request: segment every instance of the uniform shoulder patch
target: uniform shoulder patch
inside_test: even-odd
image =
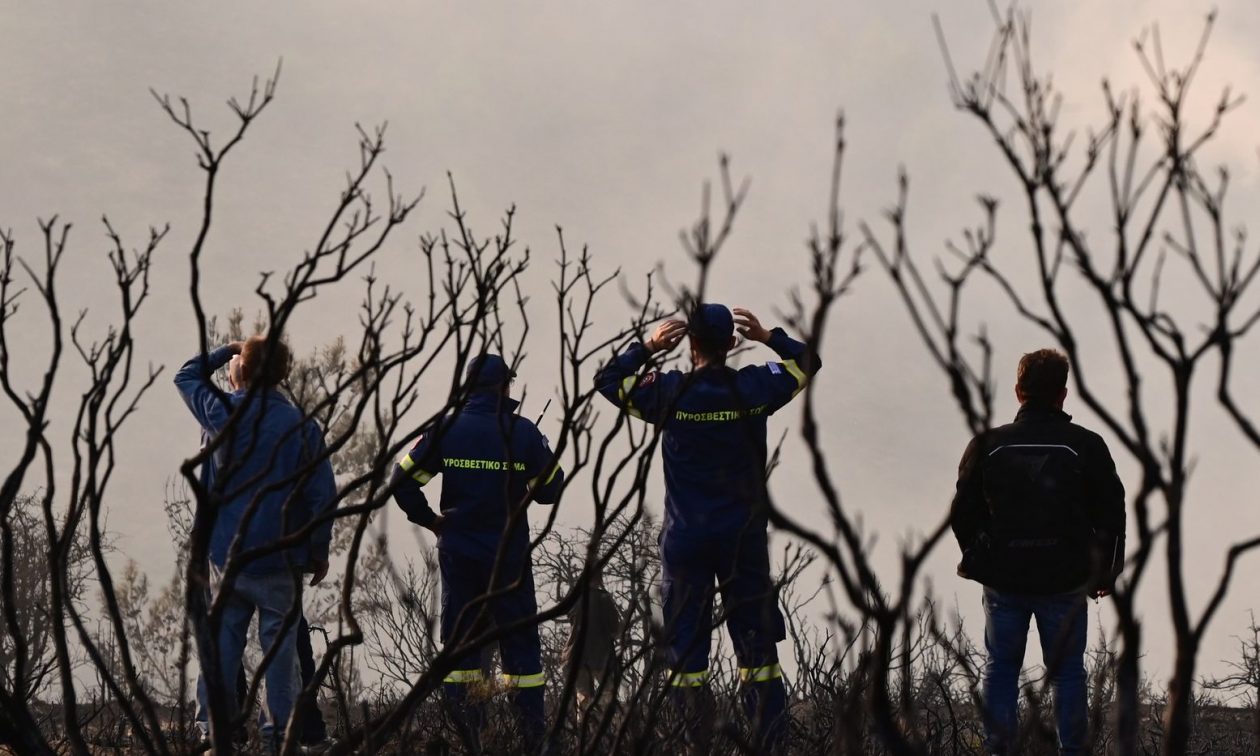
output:
[[[637,383],[637,387],[641,388],[646,387],[654,383],[658,375],[658,371],[652,371],[643,376]]]
[[[411,451],[414,451],[420,444],[424,438],[425,434],[422,434],[416,438],[410,449],[404,452],[403,456],[399,461],[400,466],[408,461],[415,461],[411,459]]]
[[[771,361],[766,363],[767,367],[773,375],[778,375],[783,373],[782,367],[779,363]]]

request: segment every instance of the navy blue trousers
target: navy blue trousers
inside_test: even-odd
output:
[[[527,559],[509,560],[501,570],[495,587],[508,590],[502,595],[486,601],[475,601],[490,591],[493,563],[439,548],[439,561],[442,595],[441,635],[444,646],[461,645],[485,632],[492,626],[505,627],[537,615],[537,606],[531,565]],[[540,641],[537,623],[529,622],[508,632],[499,642],[504,682],[510,690],[527,751],[536,749],[545,731],[544,708],[545,677],[542,670]],[[481,646],[467,650],[458,657],[454,670],[444,678],[444,694],[465,737],[476,743],[483,715],[474,687],[483,682]]]
[[[744,705],[760,750],[770,750],[782,745],[787,733],[786,696],[775,644],[785,638],[785,624],[777,605],[777,592],[770,575],[767,535],[763,531],[727,537],[673,539],[667,533],[662,540],[662,589],[668,662],[671,668],[669,683],[687,706],[694,706],[695,690],[707,683],[715,596],[720,594],[727,626],[739,666]],[[690,726],[693,732],[707,726],[700,715],[692,716]],[[707,734],[695,732],[697,739],[707,740]]]

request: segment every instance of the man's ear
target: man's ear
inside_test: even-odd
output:
[[[228,378],[229,386],[234,390],[240,390],[243,386],[243,382],[241,374],[242,362],[239,355],[234,355],[228,365]]]
[[[1016,385],[1014,389],[1015,395],[1019,404],[1023,405],[1026,401],[1026,397],[1022,389],[1017,385]]]

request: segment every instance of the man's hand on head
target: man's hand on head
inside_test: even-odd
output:
[[[650,353],[667,352],[676,347],[687,332],[687,324],[679,320],[667,320],[659,324],[652,336],[644,342],[644,346]]]
[[[740,335],[749,340],[762,343],[766,343],[770,337],[770,331],[762,326],[758,318],[747,309],[736,307],[732,311],[735,316],[734,321]]]

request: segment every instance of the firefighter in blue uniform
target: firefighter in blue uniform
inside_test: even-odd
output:
[[[689,323],[674,320],[663,322],[645,343],[631,345],[602,368],[595,381],[599,391],[630,414],[661,427],[666,488],[665,519],[661,537],[662,591],[670,682],[688,710],[690,738],[699,749],[707,747],[709,725],[704,688],[708,675],[712,608],[716,582],[738,662],[744,702],[761,751],[781,747],[787,731],[786,700],[775,644],[786,636],[769,567],[766,494],[767,418],[798,394],[821,363],[781,329],[766,330],[752,313],[715,304],[696,306]],[[769,345],[782,360],[735,370],[725,365],[737,323],[744,338]],[[641,372],[654,354],[671,350],[689,333],[693,371]]]
[[[518,403],[507,395],[514,374],[500,356],[486,353],[469,361],[461,405],[420,437],[414,447],[395,467],[391,484],[395,499],[411,521],[437,534],[442,597],[441,637],[444,644],[459,644],[484,632],[490,621],[502,627],[537,613],[537,606],[530,559],[528,525],[524,510],[530,497],[540,504],[555,504],[565,477],[536,424],[514,413]],[[511,689],[527,751],[536,749],[544,732],[544,678],[536,623],[513,630],[499,641],[504,683]],[[470,687],[483,682],[479,648],[460,656],[454,669],[444,678],[443,690],[463,735],[476,750],[481,720],[480,707],[469,699]],[[439,513],[433,511],[420,487],[439,474],[443,475]],[[495,591],[506,591],[491,600],[473,603],[491,590],[492,572]]]

